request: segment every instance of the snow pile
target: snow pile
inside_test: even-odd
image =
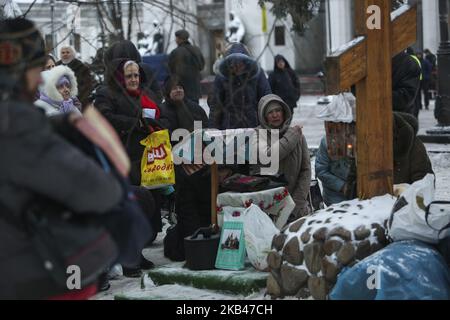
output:
[[[272,243],[272,250],[268,257],[270,272],[267,282],[267,293],[274,298],[289,296],[304,298],[311,295],[316,299],[326,299],[328,294],[336,282],[338,273],[345,267],[353,265],[387,245],[386,232],[386,225],[396,198],[390,195],[386,195],[365,201],[355,200],[345,202],[331,206],[310,216],[302,218],[290,224],[279,234],[274,237]]]

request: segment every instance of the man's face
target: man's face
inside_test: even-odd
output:
[[[35,67],[27,70],[25,74],[26,84],[27,82],[26,88],[31,96],[35,95],[37,91],[39,86],[42,82],[41,73],[43,71],[43,67],[39,66],[40,67]]]
[[[170,93],[170,99],[174,101],[183,101],[185,94],[184,95],[184,90],[182,86],[177,85],[173,87]]]
[[[281,106],[280,106],[275,109],[269,112],[266,116],[267,123],[268,123],[271,128],[279,128],[283,125],[284,121],[284,117],[283,110]]]
[[[61,48],[61,59],[64,64],[70,63],[74,58],[74,57],[71,50],[67,48],[63,48],[62,50]]]
[[[139,89],[140,80],[139,69],[136,65],[129,65],[124,69],[125,85],[127,90],[131,91],[135,91]]]
[[[176,36],[175,41],[177,44],[178,45],[179,45],[183,42],[178,36],[177,38]]]

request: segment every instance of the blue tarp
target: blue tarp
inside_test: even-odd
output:
[[[337,283],[330,294],[330,299],[335,300],[450,300],[450,270],[442,257],[434,247],[419,241],[409,240],[393,243],[352,267],[345,270],[339,275]]]

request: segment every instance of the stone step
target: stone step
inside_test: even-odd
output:
[[[171,284],[175,284],[189,286],[200,289],[206,289],[226,293],[248,295],[261,290],[266,287],[266,281],[268,273],[259,272],[250,265],[246,265],[245,269],[240,271],[218,270],[193,271],[183,267],[184,262],[179,263],[174,263],[156,268],[152,270],[148,271],[148,275],[155,284],[159,286]]]
[[[118,294],[114,296],[114,300],[239,300],[243,298],[242,296],[235,296],[212,291],[199,289],[191,287],[176,285],[164,285],[160,286],[142,289],[138,288]]]
[[[446,144],[450,144],[450,134],[427,134],[423,135],[418,135],[418,137],[423,143],[427,143]]]

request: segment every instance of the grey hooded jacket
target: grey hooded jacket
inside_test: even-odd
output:
[[[304,216],[310,213],[308,205],[307,198],[309,192],[311,177],[311,167],[310,156],[307,142],[301,131],[294,127],[290,127],[292,119],[292,114],[288,105],[278,96],[273,94],[269,94],[261,98],[258,107],[258,114],[260,125],[257,129],[273,129],[268,124],[264,116],[265,110],[269,103],[273,101],[277,101],[282,105],[284,112],[285,120],[279,132],[279,168],[278,173],[283,173],[288,182],[288,188],[289,192],[293,198],[296,205],[293,215],[297,218]],[[268,137],[270,149],[268,153],[272,151],[276,141],[271,141]],[[251,171],[255,173],[256,166]],[[268,136],[271,136],[269,131]]]

